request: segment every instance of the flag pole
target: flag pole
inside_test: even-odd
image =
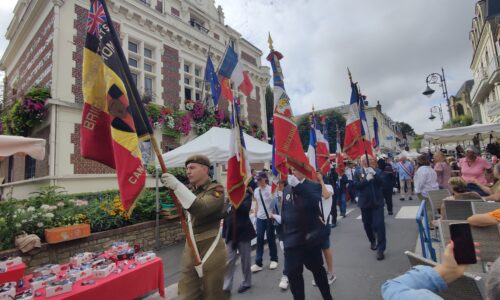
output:
[[[205,102],[204,100],[204,96],[206,85],[206,77],[205,79],[206,69],[207,69],[205,65],[205,69],[202,88],[201,98],[200,100]],[[207,56],[207,63],[210,56],[211,45],[209,45]],[[206,104],[208,108],[208,106],[209,102],[207,99]],[[215,107],[215,104],[214,105]]]
[[[116,47],[117,54],[122,62],[120,66],[125,75],[125,79],[132,93],[132,95],[136,101],[128,101],[137,107],[138,111],[144,110],[143,106],[138,106],[137,101],[140,101],[140,97],[136,87],[133,83],[133,81],[130,70],[118,37],[113,26],[109,26],[111,36],[113,41],[118,47]],[[176,209],[179,214],[183,231],[188,245],[191,251],[192,256],[194,260],[194,265],[196,266],[201,264],[201,260],[197,252],[195,244],[191,237],[182,207],[176,196],[170,188],[169,193],[176,207]],[[159,162],[163,173],[167,173],[167,168],[160,151],[156,138],[148,130],[148,134]],[[108,10],[106,1],[101,1],[107,18],[110,25],[113,24],[111,17]],[[148,123],[147,124],[140,113],[139,114],[141,121],[145,127],[149,128]]]
[[[316,123],[315,114],[314,105],[312,105],[312,115],[310,124],[312,125],[314,134],[316,137],[314,145],[313,145],[315,157],[315,164],[316,172],[320,171],[318,169],[317,144],[316,127]]]

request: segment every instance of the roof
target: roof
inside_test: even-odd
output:
[[[466,92],[470,93],[471,90],[474,84],[474,80],[472,79],[465,81],[457,92],[455,96],[455,97],[459,98],[462,94],[462,93]]]

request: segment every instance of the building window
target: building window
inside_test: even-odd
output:
[[[457,115],[460,116],[464,115],[464,110],[462,105],[461,104],[457,104],[456,108],[457,112]]]
[[[133,80],[136,85],[137,85],[137,83],[138,75],[135,73],[131,73],[132,77]]]
[[[130,52],[137,53],[138,51],[138,45],[136,43],[132,42],[129,41],[128,45],[128,49]]]
[[[200,92],[196,92],[195,95],[195,100],[199,101],[200,99],[201,101],[201,93]]]
[[[214,33],[214,39],[219,40],[220,40],[220,36],[216,33]]]
[[[145,77],[144,80],[144,88],[145,94],[150,95],[152,95],[153,89],[153,79],[149,77]]]
[[[189,24],[194,28],[206,34],[210,31],[209,30],[203,26],[205,22],[198,17],[191,14]]]
[[[198,76],[198,78],[201,74],[201,68],[199,67],[195,67],[195,76]]]
[[[184,84],[186,85],[190,85],[190,78],[184,78]]]
[[[144,70],[148,72],[153,72],[153,68],[151,64],[148,63],[144,63]]]
[[[138,67],[138,63],[136,59],[132,58],[129,57],[128,61],[130,66],[138,68],[136,67]]]
[[[144,51],[144,56],[148,58],[152,59],[153,55],[153,51],[149,48],[146,48],[145,46]]]
[[[25,178],[23,179],[30,179],[35,177],[36,165],[36,160],[34,159],[30,156],[26,155],[25,158]]]
[[[171,7],[171,14],[177,17],[180,17],[180,13],[179,10],[178,10],[173,7]]]
[[[192,99],[191,94],[191,90],[190,88],[186,88],[184,89],[185,93],[185,99],[189,99],[190,100]]]
[[[190,66],[188,64],[184,64],[184,72],[189,73],[190,73]]]

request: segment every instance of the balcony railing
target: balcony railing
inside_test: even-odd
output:
[[[497,77],[500,77],[500,57],[493,57],[485,68],[482,68],[477,71],[473,73],[474,84],[471,90],[471,98],[473,103],[483,98],[482,95],[489,91],[492,87],[492,85],[496,80]],[[480,95],[482,97],[477,97]]]

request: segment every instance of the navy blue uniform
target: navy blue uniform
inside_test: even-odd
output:
[[[377,169],[373,179],[369,181],[367,181],[361,168],[356,170],[353,180],[355,187],[358,192],[358,205],[361,210],[363,223],[366,234],[371,244],[372,243],[377,242],[377,252],[384,252],[386,248],[386,242],[384,218],[384,200],[382,190],[382,171]]]
[[[331,295],[326,272],[323,266],[322,252],[319,243],[309,244],[306,240],[307,235],[317,229],[320,215],[319,203],[321,200],[321,185],[306,180],[293,188],[290,186],[286,186],[283,192],[282,219],[283,241],[286,254],[285,257],[290,288],[293,295],[294,299],[299,300],[305,299],[304,289],[303,270],[304,265],[312,272],[316,283],[324,299],[333,299]]]

